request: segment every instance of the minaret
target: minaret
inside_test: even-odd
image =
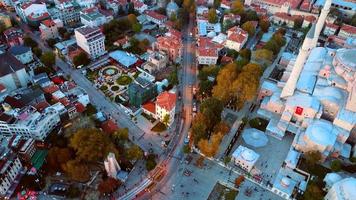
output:
[[[291,73],[282,91],[280,96],[281,98],[285,98],[293,95],[295,90],[298,79],[306,61],[311,49],[315,47],[317,43],[321,30],[323,27],[330,8],[331,2],[331,0],[326,0],[325,6],[324,7],[316,24],[313,24],[306,36],[303,43],[295,62]]]
[[[321,30],[322,30],[324,25],[331,6],[332,0],[326,0],[325,4],[324,5],[318,18],[318,20],[316,24],[316,27],[314,41],[314,42],[316,46]]]

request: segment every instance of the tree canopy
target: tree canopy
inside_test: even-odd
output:
[[[89,169],[87,165],[84,164],[78,160],[71,160],[67,162],[64,167],[65,171],[68,175],[71,178],[76,181],[82,182],[87,181],[88,181],[90,177],[89,173]]]
[[[209,23],[216,23],[218,22],[218,18],[216,12],[216,10],[214,8],[210,8],[208,12],[208,19]]]
[[[73,64],[76,66],[84,65],[85,66],[89,64],[90,63],[90,59],[86,53],[84,52],[80,52],[78,55],[73,58]]]
[[[46,66],[49,67],[53,67],[55,63],[55,58],[56,58],[54,53],[50,51],[43,53],[40,58],[41,62]]]
[[[252,37],[255,33],[256,30],[254,25],[252,21],[248,21],[246,22],[243,24],[242,24],[241,28],[247,32],[248,32],[249,36]]]

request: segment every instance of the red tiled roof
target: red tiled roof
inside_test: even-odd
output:
[[[86,109],[84,105],[82,103],[78,102],[75,104],[75,105],[77,112],[80,113],[84,112]]]
[[[216,48],[205,48],[199,47],[198,50],[198,54],[199,56],[210,57],[218,57],[218,52]]]
[[[146,12],[145,10],[145,14],[151,17],[160,21],[162,21],[166,19],[167,17],[164,15],[158,13],[152,10],[147,10]]]
[[[221,59],[221,63],[224,64],[232,63],[234,60],[234,59],[228,56],[223,56]]]
[[[48,27],[51,27],[56,25],[54,21],[52,19],[48,19],[41,22],[41,23]]]
[[[106,121],[101,124],[101,128],[102,128],[104,132],[111,134],[118,130],[119,128],[115,122],[110,119]]]
[[[302,10],[304,10],[309,11],[311,8],[311,4],[310,0],[304,0],[301,5],[300,8]]]
[[[227,40],[230,40],[238,43],[242,43],[248,36],[248,33],[244,30],[236,26],[233,27],[228,30],[228,35]]]
[[[221,50],[224,46],[221,44],[220,44],[213,42],[211,38],[205,37],[199,37],[198,42],[198,46],[204,48],[215,48],[219,50]]]
[[[69,99],[66,97],[62,97],[64,98],[59,99],[59,102],[63,104],[64,106],[68,106],[70,103]]]
[[[311,15],[309,16],[305,16],[304,19],[305,20],[309,22],[313,22],[316,21],[316,17]]]
[[[156,104],[150,101],[142,105],[142,108],[146,110],[151,113],[155,114],[156,112]]]
[[[337,30],[339,27],[338,25],[331,23],[326,23],[325,27],[326,25],[328,28]]]
[[[25,2],[27,3],[23,3],[21,6],[21,9],[25,10],[26,9],[32,5],[32,2]]]
[[[50,106],[50,105],[47,101],[43,101],[38,103],[34,106],[39,112],[41,112],[46,108]]]
[[[175,107],[176,101],[176,94],[165,91],[166,92],[163,92],[157,96],[156,105],[160,107],[170,111],[171,110]]]
[[[56,85],[51,85],[49,86],[48,86],[44,88],[42,88],[45,93],[51,94],[59,90],[59,87]]]
[[[288,2],[289,3],[291,8],[294,9],[296,9],[298,7],[302,0],[263,0],[263,1],[268,3],[271,4],[275,5],[279,7],[283,5],[283,4]]]
[[[340,30],[341,31],[342,31],[352,34],[356,34],[356,27],[349,25],[346,24],[342,25],[342,26]]]

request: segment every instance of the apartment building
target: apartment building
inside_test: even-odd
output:
[[[95,59],[105,54],[106,53],[104,41],[105,41],[105,37],[104,35],[99,28],[95,27],[85,26],[75,29],[75,35],[76,41],[78,46],[84,50],[92,59]]]

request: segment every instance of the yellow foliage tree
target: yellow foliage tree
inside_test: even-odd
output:
[[[239,14],[243,13],[244,11],[244,6],[241,0],[236,0],[232,2],[232,12]]]
[[[214,97],[220,100],[225,104],[226,104],[233,94],[232,89],[232,85],[238,75],[237,66],[235,63],[231,63],[227,65],[222,69],[221,69],[217,77],[217,85],[213,88],[212,92]]]
[[[206,156],[210,157],[214,157],[218,151],[219,150],[219,146],[223,137],[223,134],[219,133],[215,134],[213,134],[210,139],[210,141],[206,140],[208,139],[203,139],[199,141],[198,146],[198,147],[202,153]]]
[[[255,59],[260,60],[262,60],[271,61],[273,57],[273,52],[269,50],[265,49],[259,49],[255,51],[254,54]]]

